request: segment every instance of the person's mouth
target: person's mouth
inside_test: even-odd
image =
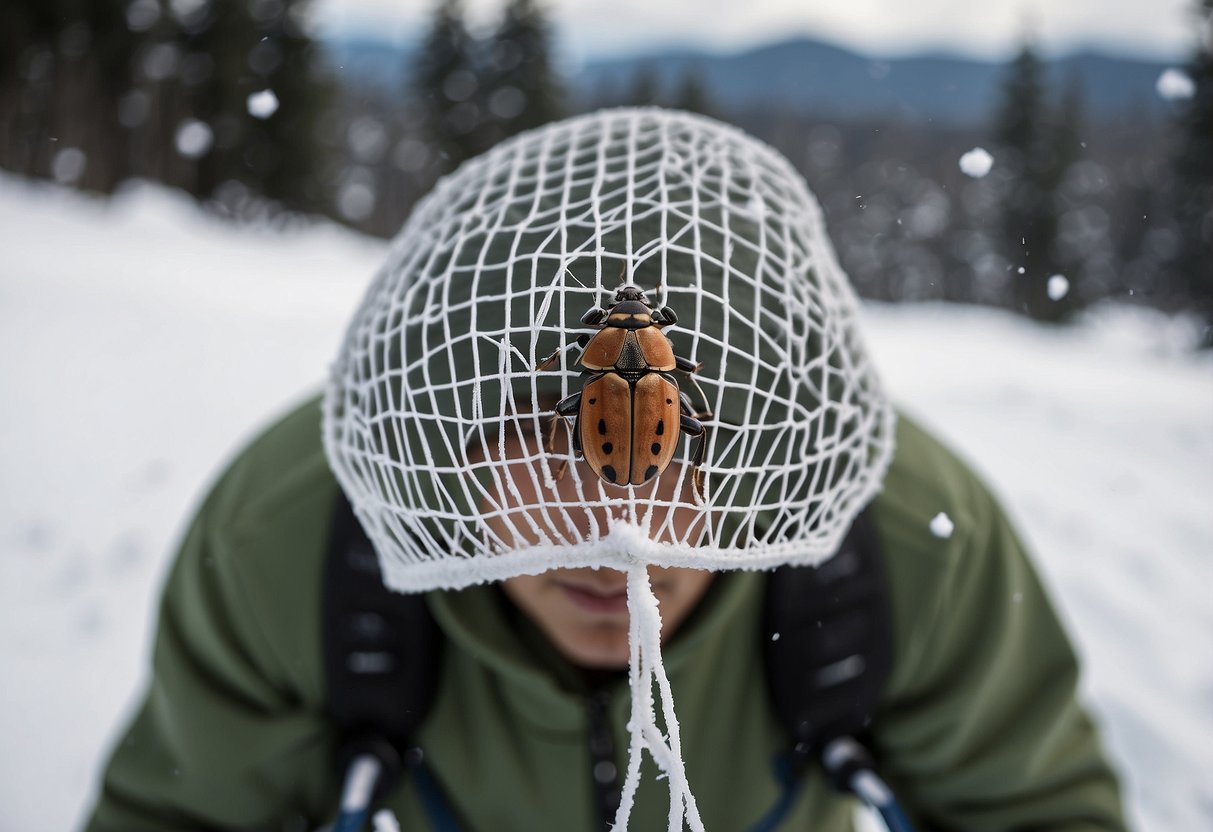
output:
[[[570,602],[579,609],[590,614],[603,615],[627,615],[627,588],[626,584],[608,586],[586,583],[559,581],[558,586]]]

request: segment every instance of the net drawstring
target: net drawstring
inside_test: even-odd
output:
[[[630,735],[628,765],[620,803],[613,827],[616,832],[625,832],[639,781],[642,753],[647,749],[669,783],[670,802],[668,830],[674,832],[688,827],[694,832],[704,832],[704,826],[687,779],[671,689],[661,656],[661,620],[657,598],[653,592],[646,565],[634,564],[627,569],[627,593],[629,616],[631,715],[628,727]],[[661,716],[668,734],[663,735],[658,725],[653,692],[655,682],[660,695]]]

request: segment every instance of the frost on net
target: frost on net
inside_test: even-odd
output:
[[[646,750],[664,773],[670,791],[669,829],[705,832],[681,757],[680,730],[660,650],[661,620],[646,568],[651,564],[720,570],[818,562],[832,554],[856,514],[875,493],[892,452],[893,413],[857,338],[855,298],[833,256],[816,202],[784,158],[742,133],[707,119],[650,109],[606,111],[528,132],[473,160],[439,183],[406,224],[346,333],[325,399],[324,445],[338,479],[378,552],[386,584],[401,591],[453,588],[561,567],[612,567],[627,573],[632,707],[628,765],[614,828],[626,830]],[[609,304],[622,280],[642,287],[655,308],[674,308],[678,324],[662,328],[678,353],[703,365],[682,388],[708,416],[706,454],[696,472],[686,439],[667,470],[642,485],[609,486],[585,465],[562,465],[570,451],[569,428],[552,408],[583,383],[575,348],[586,309]]]
[[[562,566],[627,566],[641,563],[714,569],[759,568],[820,561],[832,553],[855,515],[876,491],[891,454],[893,415],[856,332],[856,301],[826,237],[819,207],[801,178],[778,153],[733,128],[688,114],[645,109],[607,111],[551,125],[511,139],[442,180],[409,219],[352,321],[335,364],[325,402],[325,442],[330,461],[379,553],[387,584],[402,591],[454,588]],[[579,321],[589,307],[608,305],[623,279],[641,286],[654,306],[674,308],[678,324],[662,329],[678,353],[703,364],[696,389],[684,376],[679,385],[697,407],[710,412],[702,494],[690,487],[692,441],[684,436],[669,470],[655,481],[627,488],[607,485],[578,463],[557,479],[561,461],[571,454],[568,423],[551,424],[553,405],[582,385],[576,338],[595,331]],[[536,370],[546,356],[567,345],[549,369]]]

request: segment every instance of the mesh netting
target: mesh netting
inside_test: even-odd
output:
[[[875,492],[891,454],[893,415],[856,333],[856,302],[824,233],[820,209],[800,177],[778,153],[732,128],[692,115],[645,109],[607,111],[559,123],[512,139],[442,180],[408,220],[346,333],[325,402],[325,443],[333,468],[380,555],[386,583],[402,591],[457,587],[565,566],[630,566],[638,563],[728,569],[816,562],[832,554],[854,516]],[[693,438],[682,437],[674,460],[664,474],[641,486],[608,486],[582,462],[568,465],[570,424],[552,414],[555,402],[581,388],[576,336],[596,332],[579,321],[588,308],[610,304],[621,277],[644,288],[651,304],[676,310],[678,323],[664,328],[677,354],[701,363],[697,387],[681,375],[679,386],[709,416],[701,489],[692,487]],[[546,357],[566,346],[548,369],[536,370]]]

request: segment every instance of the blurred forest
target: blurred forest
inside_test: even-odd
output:
[[[642,61],[592,95],[576,94],[559,69],[554,30],[538,0],[506,0],[491,32],[469,31],[461,0],[440,0],[432,10],[427,30],[396,85],[369,85],[342,71],[309,26],[309,0],[132,0],[107,4],[79,0],[8,0],[0,9],[0,169],[108,194],[133,177],[185,189],[213,211],[237,220],[278,223],[302,213],[324,214],[371,234],[390,237],[438,177],[509,135],[573,113],[620,104],[657,104],[702,112],[736,124],[779,148],[806,176],[822,203],[842,262],[862,295],[883,300],[943,300],[1008,307],[1043,321],[1060,322],[1105,297],[1199,315],[1206,323],[1205,344],[1213,347],[1213,14],[1213,0],[1192,3],[1194,50],[1169,81],[1165,116],[1130,112],[1115,118],[1088,113],[1078,78],[1056,83],[1029,39],[1001,72],[1001,91],[987,123],[975,126],[904,116],[827,118],[803,108],[759,104],[729,108],[715,103],[711,84],[691,68],[673,85]],[[958,160],[974,147],[986,148],[995,162],[985,175]]]

